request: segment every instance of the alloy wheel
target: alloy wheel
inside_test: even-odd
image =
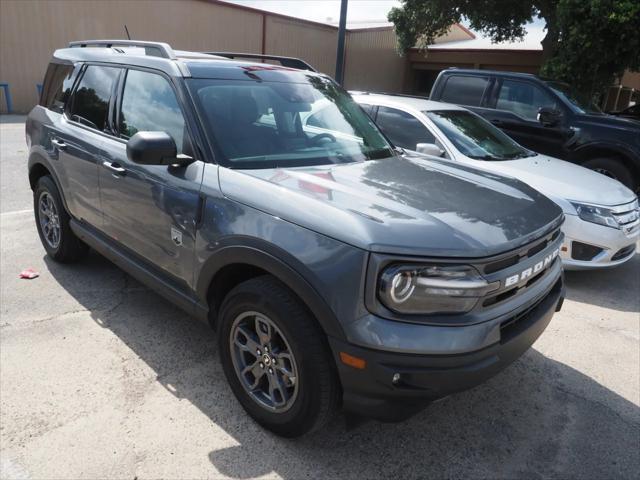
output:
[[[50,247],[54,249],[58,248],[61,238],[61,230],[59,214],[54,200],[50,194],[46,191],[41,193],[38,202],[38,220],[45,240]]]
[[[232,325],[230,336],[230,347],[234,369],[244,389],[255,402],[270,411],[277,412],[287,411],[295,402],[298,392],[298,370],[295,358],[287,340],[283,333],[272,320],[262,313],[250,311],[238,315]]]

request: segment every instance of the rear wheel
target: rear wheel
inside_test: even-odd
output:
[[[63,205],[60,194],[51,176],[43,176],[38,181],[34,193],[34,211],[37,229],[42,243],[47,253],[52,259],[64,263],[73,262],[82,258],[88,252],[88,246],[75,236],[70,226],[70,218]]]
[[[588,160],[581,165],[609,177],[619,181],[632,190],[637,191],[639,186],[638,184],[638,180],[634,178],[633,172],[622,161],[611,158],[597,158]]]
[[[227,295],[220,309],[218,339],[222,365],[227,379],[235,395],[248,414],[264,427],[281,436],[296,437],[321,427],[330,419],[337,406],[339,398],[339,384],[324,335],[314,319],[296,296],[282,283],[270,276],[262,276],[247,281],[237,286]]]

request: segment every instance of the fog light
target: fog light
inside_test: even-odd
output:
[[[399,373],[395,373],[392,378],[392,383],[395,385],[399,383],[400,383],[401,377]]]

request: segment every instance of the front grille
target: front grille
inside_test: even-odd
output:
[[[626,257],[635,251],[635,244],[633,244],[621,249],[612,256],[611,260],[614,261],[619,260]]]
[[[483,307],[487,307],[498,303],[506,300],[514,296],[520,291],[530,287],[544,276],[544,275],[548,270],[547,268],[534,276],[523,285],[510,289],[492,297],[487,298],[483,303]],[[551,268],[560,259],[556,259],[555,261],[548,266]]]
[[[535,255],[546,248],[550,244],[556,240],[560,234],[560,229],[558,228],[553,232],[527,248],[525,247],[524,251],[517,252],[512,255],[500,260],[486,264],[483,270],[485,274],[491,274],[515,265],[520,262]]]
[[[478,307],[482,309],[494,308],[505,302],[511,301],[517,296],[523,293],[546,276],[551,270],[557,267],[560,261],[559,248],[563,238],[559,227],[545,235],[511,252],[503,254],[499,257],[487,260],[485,264],[476,264],[475,267],[482,272],[489,283],[498,287],[480,300]]]
[[[602,252],[603,250],[602,248],[580,242],[576,241],[572,241],[572,247],[571,258],[575,260],[584,261],[590,261]]]
[[[620,205],[612,208],[612,214],[620,226],[620,227],[625,234],[630,234],[635,232],[640,227],[640,211],[638,201],[637,199],[626,204]]]

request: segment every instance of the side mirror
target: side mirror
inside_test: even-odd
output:
[[[128,140],[126,148],[128,159],[135,163],[143,165],[175,165],[184,166],[194,162],[192,158],[186,155],[177,155],[177,148],[175,142],[172,137],[165,132],[159,131],[143,131],[135,134]]]
[[[444,152],[440,147],[433,143],[418,143],[416,146],[416,151],[419,153],[439,157],[441,157]]]
[[[537,119],[540,124],[546,127],[551,127],[555,126],[559,124],[562,117],[562,113],[560,111],[545,107],[543,107],[538,110]]]

